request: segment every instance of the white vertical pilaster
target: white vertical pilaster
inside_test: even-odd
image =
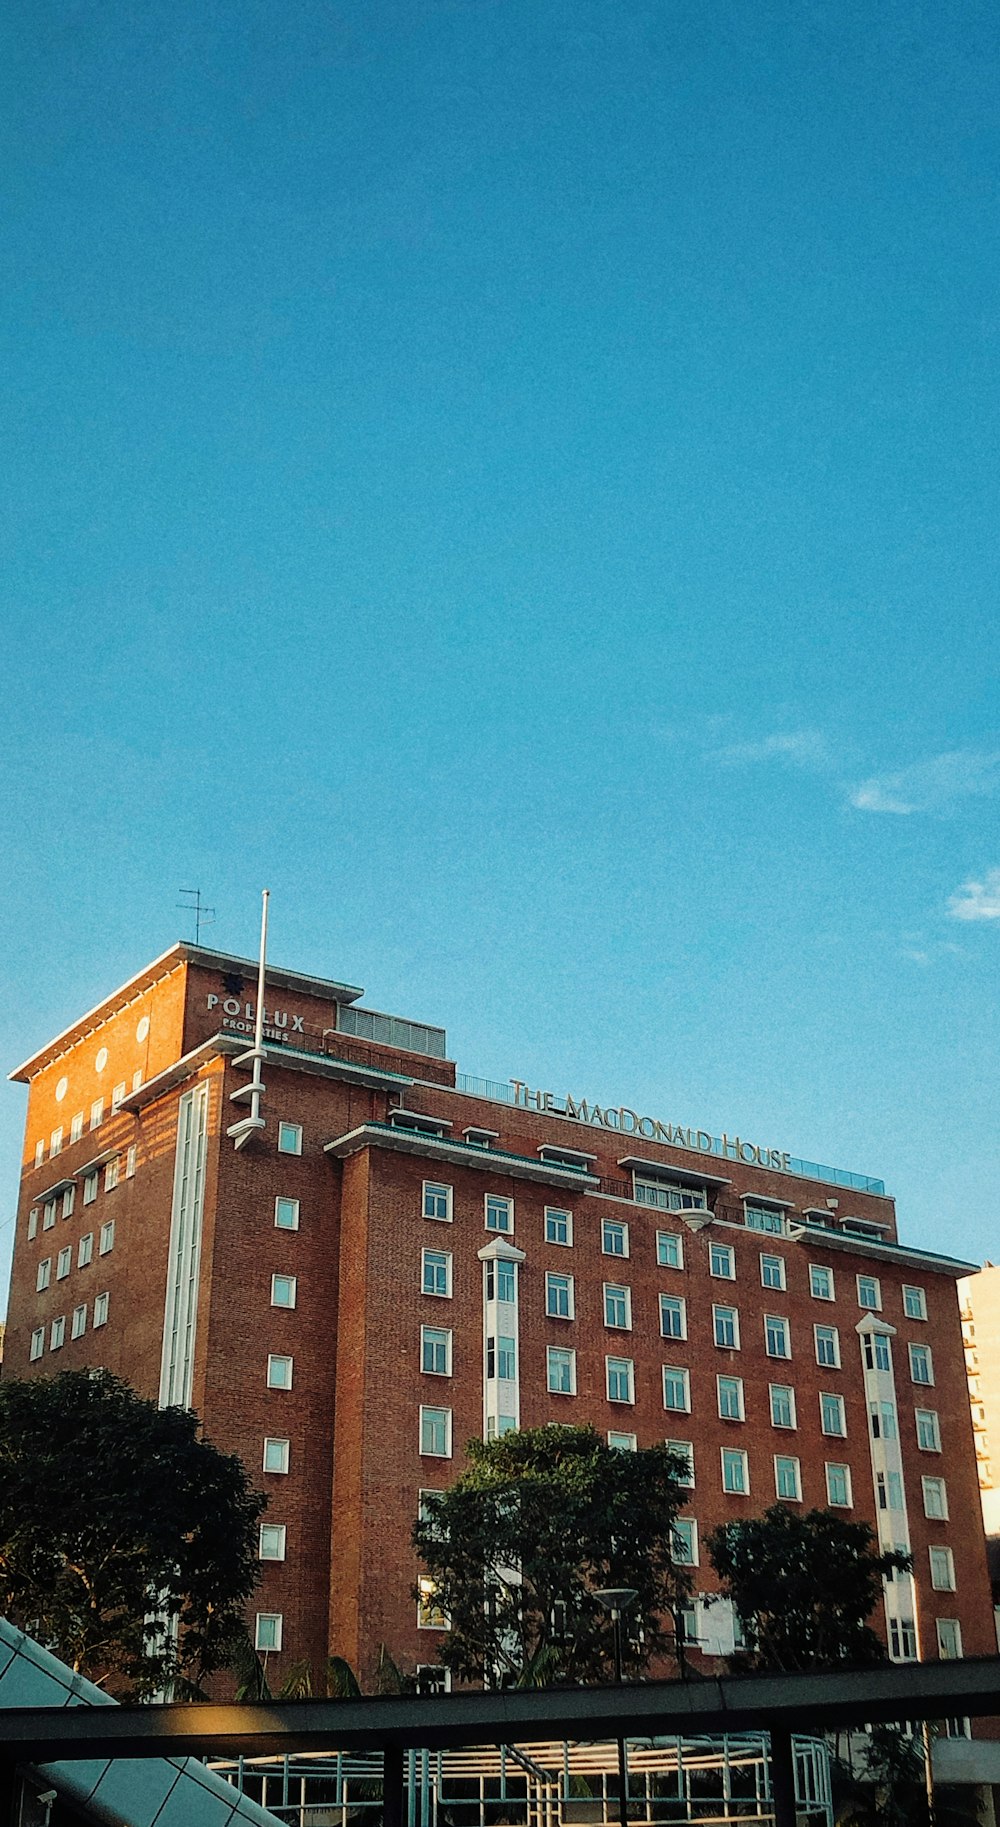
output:
[[[204,1083],[183,1094],[179,1102],[178,1123],[162,1349],[159,1405],[190,1406],[193,1386],[193,1367],[199,1286],[206,1146],[208,1130],[209,1086]]]
[[[526,1255],[511,1242],[498,1234],[478,1253],[483,1265],[483,1389],[484,1437],[489,1439],[516,1428],[520,1425],[519,1288],[519,1271]]]

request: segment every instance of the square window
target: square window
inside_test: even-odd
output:
[[[67,1246],[59,1251],[56,1261],[56,1275],[57,1281],[66,1278],[70,1271],[72,1259],[72,1246]]]
[[[111,1110],[112,1114],[116,1113],[120,1108],[121,1104],[125,1097],[126,1093],[126,1086],[125,1082],[121,1082],[113,1087],[111,1102]]]
[[[77,1261],[77,1267],[85,1267],[92,1261],[93,1233],[86,1233],[80,1237],[78,1244]]]
[[[610,1430],[607,1437],[609,1446],[614,1450],[627,1451],[637,1451],[637,1439],[635,1433],[618,1432]]]
[[[72,1145],[81,1139],[83,1131],[84,1117],[83,1112],[78,1112],[72,1119],[70,1131],[70,1140]]]
[[[294,1309],[296,1305],[297,1291],[297,1279],[294,1275],[282,1274],[272,1274],[271,1283],[271,1305],[278,1308]]]
[[[267,1372],[266,1381],[269,1388],[287,1390],[292,1389],[293,1373],[293,1357],[285,1354],[269,1354],[267,1360]]]
[[[850,1466],[844,1464],[827,1462],[825,1467],[828,1504],[832,1507],[851,1507],[852,1502]]]
[[[283,1615],[274,1613],[256,1613],[255,1648],[259,1651],[270,1651],[279,1652],[282,1647],[282,1637]]]
[[[51,1321],[50,1336],[50,1350],[57,1350],[63,1346],[65,1333],[65,1317],[61,1316]]]
[[[573,1241],[573,1224],[572,1215],[569,1211],[546,1207],[544,1217],[545,1242],[565,1246],[571,1246]]]
[[[87,1206],[96,1200],[98,1193],[98,1175],[96,1171],[85,1175],[83,1186],[83,1205]]]
[[[961,1625],[958,1619],[937,1618],[936,1623],[936,1632],[939,1658],[943,1660],[960,1659],[962,1655]]]
[[[109,1306],[109,1292],[105,1291],[95,1296],[93,1324],[94,1329],[102,1326],[107,1322]]]
[[[56,1199],[47,1199],[44,1205],[42,1227],[43,1231],[54,1228],[56,1220]],[[95,1175],[95,1186],[97,1176]]]
[[[661,1295],[659,1296],[660,1330],[663,1337],[686,1339],[686,1302],[684,1297]]]
[[[766,1354],[770,1357],[786,1359],[791,1357],[789,1325],[787,1319],[771,1315],[766,1315],[764,1321]]]
[[[72,1216],[75,1205],[75,1183],[71,1183],[64,1191],[62,1203],[62,1213],[64,1220]]]
[[[452,1257],[450,1252],[436,1251],[424,1249],[422,1253],[422,1293],[437,1297],[450,1298],[452,1287]]]
[[[448,1222],[452,1221],[452,1187],[446,1184],[429,1181],[423,1181],[422,1213],[425,1218]]]
[[[658,1231],[656,1235],[657,1265],[679,1270],[683,1269],[683,1239],[675,1233]]]
[[[925,1290],[921,1286],[909,1285],[904,1285],[902,1289],[903,1307],[905,1316],[911,1319],[926,1321],[927,1317],[927,1310]]]
[[[814,1325],[815,1353],[817,1363],[823,1367],[840,1368],[839,1336],[838,1328],[831,1326]]]
[[[949,1516],[946,1483],[942,1477],[923,1476],[921,1480],[923,1497],[924,1515],[929,1518],[947,1520]]]
[[[130,1178],[134,1177],[136,1169],[137,1150],[135,1144],[129,1146],[126,1152],[125,1177]]]
[[[119,1179],[119,1161],[117,1157],[107,1163],[105,1167],[105,1192],[112,1190],[117,1186]]]
[[[289,1469],[290,1442],[287,1438],[277,1437],[265,1437],[263,1444],[263,1470],[268,1473],[279,1474],[287,1474]]]
[[[857,1294],[859,1306],[864,1309],[874,1311],[881,1311],[881,1295],[879,1279],[873,1276],[858,1274],[857,1279]]]
[[[949,1546],[930,1546],[929,1553],[932,1589],[936,1590],[951,1591],[955,1590],[955,1579],[953,1553]]]
[[[666,1365],[662,1368],[664,1408],[669,1411],[691,1412],[689,1372],[686,1368]]]
[[[604,1319],[606,1327],[617,1329],[631,1329],[631,1312],[630,1289],[626,1286],[605,1283],[603,1287]]]
[[[98,1098],[92,1104],[90,1114],[90,1130],[93,1131],[97,1129],[103,1121],[104,1111],[104,1102],[103,1098]]]
[[[259,1559],[263,1561],[284,1561],[286,1545],[286,1528],[284,1524],[261,1523],[259,1527]]]
[[[39,1327],[32,1331],[29,1350],[29,1361],[33,1362],[38,1360],[44,1354],[45,1340],[45,1327]]]
[[[675,1564],[682,1566],[696,1566],[698,1562],[697,1522],[691,1518],[676,1518],[672,1526],[672,1534],[671,1557]]]
[[[835,1297],[834,1271],[830,1268],[822,1265],[810,1264],[809,1270],[810,1293],[813,1298],[826,1301],[833,1301]]]
[[[733,1307],[713,1305],[713,1333],[716,1346],[731,1349],[739,1349],[739,1319],[738,1310]]]
[[[628,1226],[626,1222],[604,1219],[602,1223],[602,1253],[613,1256],[622,1257],[629,1257],[629,1245]]]
[[[606,1370],[607,1398],[612,1401],[634,1404],[634,1369],[633,1360],[624,1358],[606,1357]]]
[[[422,1575],[417,1581],[418,1597],[418,1628],[427,1629],[445,1630],[449,1628],[449,1620],[438,1602],[436,1584],[430,1576]]]
[[[911,1379],[914,1384],[933,1386],[934,1382],[931,1348],[925,1345],[910,1343],[908,1347]]]
[[[769,1384],[771,1422],[773,1426],[792,1429],[796,1427],[795,1391],[792,1386]]]
[[[718,1410],[721,1418],[740,1421],[745,1420],[743,1382],[742,1378],[723,1376],[717,1376]]]
[[[557,1393],[565,1395],[576,1395],[576,1383],[575,1350],[549,1346],[546,1355],[547,1379],[547,1388],[550,1393]]]
[[[784,1257],[761,1253],[760,1259],[761,1283],[765,1287],[784,1291],[786,1286]]]
[[[722,1448],[722,1459],[723,1490],[731,1494],[748,1494],[750,1489],[747,1453],[741,1449]]]
[[[63,1140],[63,1130],[61,1126],[52,1131],[50,1142],[50,1156],[55,1157],[61,1152]]]
[[[442,1376],[452,1376],[452,1333],[451,1329],[421,1326],[421,1368],[424,1373]]]
[[[487,1194],[485,1200],[485,1227],[489,1231],[501,1234],[513,1235],[514,1219],[513,1198],[491,1194]]]
[[[77,1305],[73,1312],[71,1328],[71,1337],[75,1339],[80,1337],[86,1332],[87,1316],[87,1304]]]
[[[731,1280],[735,1280],[735,1254],[731,1245],[715,1242],[710,1243],[709,1259],[710,1273],[712,1277]]]
[[[837,1394],[820,1393],[821,1425],[823,1434],[836,1437],[846,1437],[846,1429],[845,1408],[843,1398]]]
[[[915,1409],[915,1420],[918,1446],[921,1450],[939,1452],[941,1448],[939,1418],[936,1411]]]
[[[42,1292],[50,1286],[52,1262],[51,1258],[45,1258],[38,1263],[36,1273],[36,1292]]]
[[[550,1317],[572,1320],[574,1316],[574,1284],[572,1275],[546,1272],[545,1283],[546,1315]]]
[[[103,1223],[100,1230],[99,1251],[100,1255],[108,1254],[113,1249],[115,1236],[115,1221],[111,1220]]]
[[[802,1501],[800,1463],[797,1457],[776,1456],[774,1460],[775,1476],[775,1490],[778,1498],[795,1501]]]
[[[275,1213],[274,1220],[275,1228],[291,1231],[297,1231],[299,1227],[300,1204],[299,1200],[279,1195],[275,1200]]]
[[[28,1214],[27,1227],[27,1240],[30,1241],[34,1239],[37,1234],[39,1213],[37,1208],[31,1208]]]
[[[452,1412],[450,1408],[422,1406],[420,1408],[420,1454],[426,1456],[451,1458]]]
[[[689,1441],[667,1438],[665,1442],[668,1449],[686,1462],[684,1472],[677,1474],[677,1483],[684,1488],[694,1488],[695,1484],[694,1459],[693,1443]]]
[[[289,1155],[301,1156],[303,1132],[302,1125],[285,1121],[280,1121],[278,1127],[278,1140],[277,1144],[278,1152]]]

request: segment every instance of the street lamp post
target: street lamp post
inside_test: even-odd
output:
[[[638,1596],[636,1589],[624,1588],[594,1590],[593,1596],[611,1616],[613,1631],[616,1685],[623,1685],[622,1635],[621,1626],[622,1616],[633,1606]],[[620,1800],[619,1817],[620,1827],[628,1827],[628,1776],[625,1737],[619,1736],[617,1741],[619,1772]]]

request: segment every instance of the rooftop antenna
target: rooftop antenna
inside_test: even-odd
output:
[[[235,1067],[251,1067],[251,1082],[231,1093],[230,1102],[238,1104],[250,1102],[250,1113],[227,1128],[227,1134],[233,1141],[236,1152],[242,1149],[254,1133],[265,1129],[265,1120],[260,1114],[260,1100],[266,1089],[260,1077],[260,1068],[264,1058],[263,1033],[269,889],[262,892],[262,911],[254,1043],[251,1049],[237,1056],[232,1062]]]
[[[186,888],[178,891],[182,896],[194,898],[180,901],[177,906],[194,915],[195,927],[194,944],[200,945],[201,925],[214,923],[216,909],[205,905],[202,900],[200,888]]]

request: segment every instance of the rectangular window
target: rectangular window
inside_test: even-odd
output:
[[[293,1358],[285,1354],[269,1354],[267,1360],[267,1386],[274,1389],[285,1390],[291,1389],[293,1380]]]
[[[915,1625],[913,1619],[889,1618],[889,1646],[891,1659],[895,1661],[912,1661],[916,1659],[917,1649]]]
[[[116,1113],[120,1108],[126,1094],[126,1086],[125,1082],[121,1082],[113,1087],[111,1102],[111,1110],[112,1114]]]
[[[294,1309],[296,1305],[297,1293],[297,1278],[292,1275],[274,1273],[271,1279],[271,1306],[280,1308]]]
[[[923,1497],[924,1515],[929,1518],[947,1520],[949,1515],[946,1484],[944,1478],[924,1475],[921,1480]]]
[[[634,1197],[636,1202],[661,1209],[673,1211],[688,1210],[703,1210],[707,1208],[707,1197],[704,1189],[695,1189],[643,1179],[633,1174]]]
[[[800,1460],[796,1457],[775,1456],[774,1460],[776,1496],[780,1499],[801,1501],[801,1485]]]
[[[288,1231],[297,1231],[299,1227],[300,1205],[300,1200],[278,1195],[275,1200],[275,1207],[274,1224],[276,1228]]]
[[[608,1444],[613,1450],[628,1451],[637,1451],[637,1436],[633,1433],[619,1432],[609,1429],[608,1436]]]
[[[766,1352],[769,1357],[786,1359],[791,1357],[789,1324],[787,1319],[767,1314],[764,1319],[765,1341]]]
[[[289,1155],[301,1155],[303,1134],[302,1125],[281,1120],[278,1125],[278,1140],[277,1144],[278,1152]]]
[[[686,1303],[684,1297],[661,1295],[659,1296],[660,1330],[663,1337],[686,1339]]]
[[[739,1319],[738,1310],[733,1307],[713,1305],[713,1321],[714,1341],[717,1346],[732,1349],[739,1349]]]
[[[850,1467],[845,1464],[827,1462],[825,1467],[827,1495],[830,1507],[851,1507],[852,1503]]]
[[[869,1416],[872,1439],[895,1439],[897,1435],[896,1412],[892,1402],[876,1402],[869,1404]]]
[[[421,1368],[424,1373],[443,1376],[452,1376],[452,1329],[421,1326]]]
[[[619,1257],[629,1257],[628,1223],[605,1219],[602,1222],[602,1253]]]
[[[77,1267],[85,1267],[92,1261],[93,1233],[86,1233],[80,1237],[78,1244],[77,1259]]]
[[[846,1437],[845,1407],[843,1398],[836,1394],[820,1393],[821,1425],[823,1434],[838,1437]]]
[[[45,1153],[45,1144],[43,1139],[36,1143],[34,1157],[34,1163],[36,1168],[40,1166],[44,1161]]]
[[[955,1578],[952,1548],[945,1546],[930,1546],[929,1555],[932,1589],[943,1591],[955,1591]]]
[[[104,1111],[104,1102],[103,1098],[98,1098],[92,1104],[90,1114],[90,1130],[93,1131],[97,1129],[103,1121]]]
[[[485,1200],[485,1226],[488,1231],[509,1235],[513,1235],[514,1221],[513,1202],[512,1198],[487,1193]]]
[[[722,1459],[723,1490],[732,1494],[748,1494],[750,1488],[749,1479],[748,1458],[746,1452],[741,1449],[722,1448]]]
[[[98,1175],[96,1171],[85,1175],[83,1185],[83,1205],[87,1206],[96,1200],[98,1193]]]
[[[104,1291],[96,1296],[94,1306],[93,1326],[95,1329],[102,1326],[107,1322],[109,1306],[109,1291]]]
[[[72,1183],[64,1190],[62,1204],[62,1214],[64,1220],[72,1216],[75,1205],[75,1183]]]
[[[57,1281],[66,1278],[70,1272],[72,1260],[72,1246],[67,1246],[60,1250],[56,1259],[56,1275]]]
[[[763,1286],[784,1291],[786,1286],[784,1257],[761,1253],[760,1259],[761,1282]]]
[[[664,1408],[669,1411],[691,1412],[689,1372],[686,1368],[668,1365],[663,1367],[663,1394]]]
[[[63,1140],[63,1130],[61,1126],[53,1130],[50,1139],[50,1156],[55,1157],[61,1152]]]
[[[912,1383],[930,1386],[934,1384],[933,1366],[931,1348],[925,1345],[910,1343],[908,1348]]]
[[[44,1291],[50,1286],[52,1262],[51,1258],[45,1258],[38,1263],[36,1273],[36,1292]]]
[[[257,1613],[255,1627],[255,1648],[259,1651],[269,1651],[280,1652],[282,1645],[282,1637],[283,1615],[274,1613]]]
[[[485,1267],[486,1301],[498,1301],[510,1305],[516,1301],[516,1263],[507,1259],[487,1260]]]
[[[115,1237],[115,1221],[111,1220],[103,1223],[100,1230],[99,1255],[106,1255],[113,1249]]]
[[[43,1220],[42,1227],[43,1231],[54,1228],[56,1220],[56,1200],[53,1198],[46,1200],[43,1210]],[[97,1177],[95,1174],[95,1191]]]
[[[125,1177],[130,1178],[134,1177],[136,1169],[137,1150],[135,1144],[129,1146],[126,1152]]]
[[[814,1325],[814,1332],[816,1363],[824,1367],[840,1368],[839,1333],[837,1327]]]
[[[833,1301],[835,1297],[834,1273],[832,1269],[823,1265],[809,1264],[809,1273],[810,1293],[813,1298],[826,1301]]]
[[[609,1400],[630,1404],[634,1403],[634,1369],[633,1360],[624,1358],[606,1357],[606,1376],[607,1396]]]
[[[546,1315],[572,1321],[574,1315],[574,1284],[572,1275],[546,1272],[545,1285]]]
[[[142,1069],[137,1069],[132,1076],[131,1088],[134,1093],[141,1088],[143,1081]]]
[[[604,1312],[605,1326],[616,1329],[631,1329],[631,1312],[630,1289],[626,1286],[604,1283],[603,1288]]]
[[[682,1566],[698,1566],[698,1551],[697,1522],[691,1518],[676,1518],[672,1526],[671,1557],[675,1564]]]
[[[943,1660],[960,1659],[962,1655],[961,1625],[958,1619],[937,1618],[936,1623],[936,1633],[939,1658]]]
[[[452,1421],[452,1412],[450,1408],[422,1406],[420,1408],[420,1453],[425,1456],[451,1457]]]
[[[673,1233],[657,1231],[656,1238],[657,1265],[679,1270],[683,1269],[683,1239],[678,1235]]]
[[[70,1131],[70,1143],[74,1144],[81,1139],[83,1131],[84,1117],[83,1112],[78,1112],[72,1119]]]
[[[905,1316],[911,1319],[926,1321],[927,1317],[927,1310],[925,1290],[921,1286],[909,1285],[903,1285],[902,1291],[903,1307]]]
[[[747,1227],[758,1231],[781,1235],[787,1230],[783,1212],[766,1206],[749,1203],[745,1203],[745,1223]]]
[[[745,1420],[743,1381],[740,1377],[717,1376],[718,1410],[721,1418],[741,1421]]]
[[[900,1511],[904,1508],[901,1475],[897,1472],[888,1472],[878,1471],[876,1475],[876,1495],[878,1508],[882,1511],[892,1510]]]
[[[259,1559],[263,1561],[284,1561],[286,1556],[286,1528],[284,1524],[262,1523],[259,1526]]]
[[[265,1437],[263,1444],[263,1471],[274,1474],[287,1474],[289,1469],[290,1442],[288,1438],[278,1437]]]
[[[421,1287],[424,1294],[450,1299],[452,1288],[452,1257],[450,1252],[435,1251],[424,1249],[421,1254],[422,1266],[422,1278]]]
[[[888,1336],[882,1333],[864,1334],[863,1341],[864,1362],[868,1370],[891,1371],[891,1354]]]
[[[64,1345],[65,1329],[65,1316],[60,1316],[51,1322],[50,1335],[50,1351],[59,1349]]]
[[[71,1330],[71,1338],[76,1339],[85,1334],[87,1321],[87,1304],[81,1304],[74,1308],[72,1317]]]
[[[425,1218],[442,1221],[452,1222],[452,1198],[453,1190],[450,1185],[424,1180],[423,1187],[422,1211]]]
[[[868,1310],[877,1311],[881,1310],[881,1296],[879,1279],[873,1276],[858,1274],[857,1279],[857,1291],[858,1303],[861,1308]]]
[[[941,1448],[939,1420],[937,1412],[923,1409],[915,1409],[915,1418],[918,1447],[922,1450],[939,1452]]]
[[[438,1602],[436,1585],[430,1576],[424,1575],[418,1579],[417,1586],[418,1593],[417,1610],[418,1628],[442,1630],[449,1628],[449,1620]]]
[[[665,1442],[668,1449],[679,1457],[686,1461],[685,1471],[677,1476],[677,1483],[685,1488],[695,1488],[694,1457],[693,1442],[669,1438]]]
[[[38,1208],[31,1208],[28,1215],[27,1224],[27,1240],[30,1241],[36,1237],[38,1228]]]
[[[544,1217],[545,1242],[565,1246],[571,1246],[573,1241],[573,1225],[572,1214],[568,1211],[546,1207]]]
[[[546,1353],[547,1371],[547,1387],[549,1392],[565,1395],[576,1395],[576,1350],[549,1346]]]
[[[39,1327],[32,1331],[29,1350],[29,1361],[33,1362],[38,1360],[44,1354],[45,1340],[45,1327]]]
[[[790,1386],[770,1384],[769,1389],[771,1422],[773,1426],[785,1428],[796,1428],[795,1390]]]
[[[112,1190],[117,1186],[119,1179],[119,1158],[115,1157],[105,1165],[105,1192]]]
[[[712,1277],[730,1280],[735,1280],[735,1254],[731,1245],[715,1242],[711,1242],[709,1256],[710,1273]]]

